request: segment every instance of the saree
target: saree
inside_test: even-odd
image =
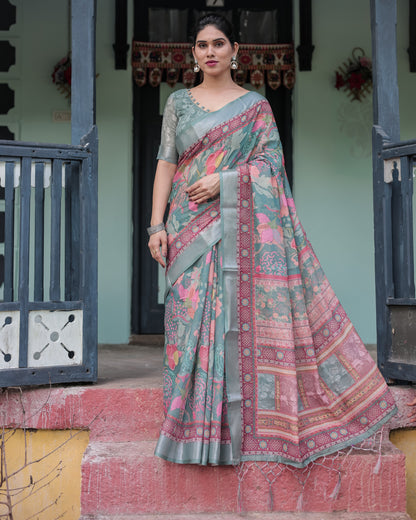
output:
[[[182,90],[171,95],[165,109],[159,158],[178,163],[172,185],[167,223],[168,243],[165,308],[165,356],[163,374],[164,420],[155,454],[163,459],[179,463],[210,464],[236,464],[246,461],[271,461],[301,467],[318,458],[357,443],[373,435],[396,412],[396,406],[385,382],[346,314],[329,283],[299,221],[285,172],[281,143],[271,108],[266,99],[257,93],[249,92],[212,113],[196,105],[188,91]],[[220,196],[198,205],[190,201],[185,189],[203,176],[220,173]]]

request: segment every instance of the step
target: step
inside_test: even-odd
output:
[[[78,520],[242,520],[340,520],[411,520],[411,517],[405,513],[366,513],[364,518],[362,513],[349,513],[339,511],[331,513],[255,513],[240,514],[230,513],[198,514],[197,519],[194,514],[188,515],[175,515],[169,514],[147,515],[113,515],[109,516],[97,515],[91,515],[83,516]]]
[[[270,512],[270,499],[269,486],[257,466],[253,462],[240,485],[242,500],[238,503],[239,482],[236,470],[232,467],[203,467],[170,463],[153,456],[155,441],[141,441],[122,443],[91,442],[85,453],[82,465],[81,511],[83,515],[139,515],[207,513],[234,513],[242,511]],[[337,494],[338,473],[324,466],[314,466],[303,489],[299,480],[305,480],[306,472],[285,467],[283,472],[271,486],[274,506],[272,510],[291,512],[299,511],[387,512],[397,513],[406,511],[405,456],[391,444],[387,443],[382,448],[381,456],[373,452],[354,450],[346,457],[339,457],[336,461],[327,457],[327,464],[340,469],[341,483]]]
[[[28,428],[59,430],[66,429],[88,429],[90,433],[90,440],[104,442],[124,442],[157,439],[163,419],[162,387],[111,388],[100,386],[74,386],[72,387],[59,387],[31,389],[22,395],[18,392],[9,392],[7,399],[0,396],[0,414],[4,427],[13,427],[23,423],[22,409],[25,411],[25,423]]]

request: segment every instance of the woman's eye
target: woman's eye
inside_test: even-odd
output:
[[[218,47],[222,47],[223,46],[223,42],[217,42],[216,45]]]
[[[204,48],[206,45],[202,43],[200,43],[199,46],[199,48]]]

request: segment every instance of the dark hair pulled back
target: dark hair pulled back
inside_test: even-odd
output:
[[[223,16],[219,14],[213,13],[209,13],[204,15],[197,20],[193,29],[192,36],[192,44],[195,46],[197,36],[201,30],[208,26],[214,26],[225,35],[232,45],[236,42],[235,38],[234,31],[232,24]]]

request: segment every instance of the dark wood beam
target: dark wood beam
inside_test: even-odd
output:
[[[312,9],[311,0],[299,0],[300,30],[300,44],[297,48],[299,63],[299,71],[308,71],[312,70],[312,55],[315,47],[312,43]]]
[[[416,72],[416,0],[409,0],[409,49],[408,47],[409,58],[410,72]]]
[[[130,47],[127,41],[127,29],[128,11],[127,0],[115,0],[115,43],[112,45],[115,53],[115,69],[127,69],[127,53]]]

